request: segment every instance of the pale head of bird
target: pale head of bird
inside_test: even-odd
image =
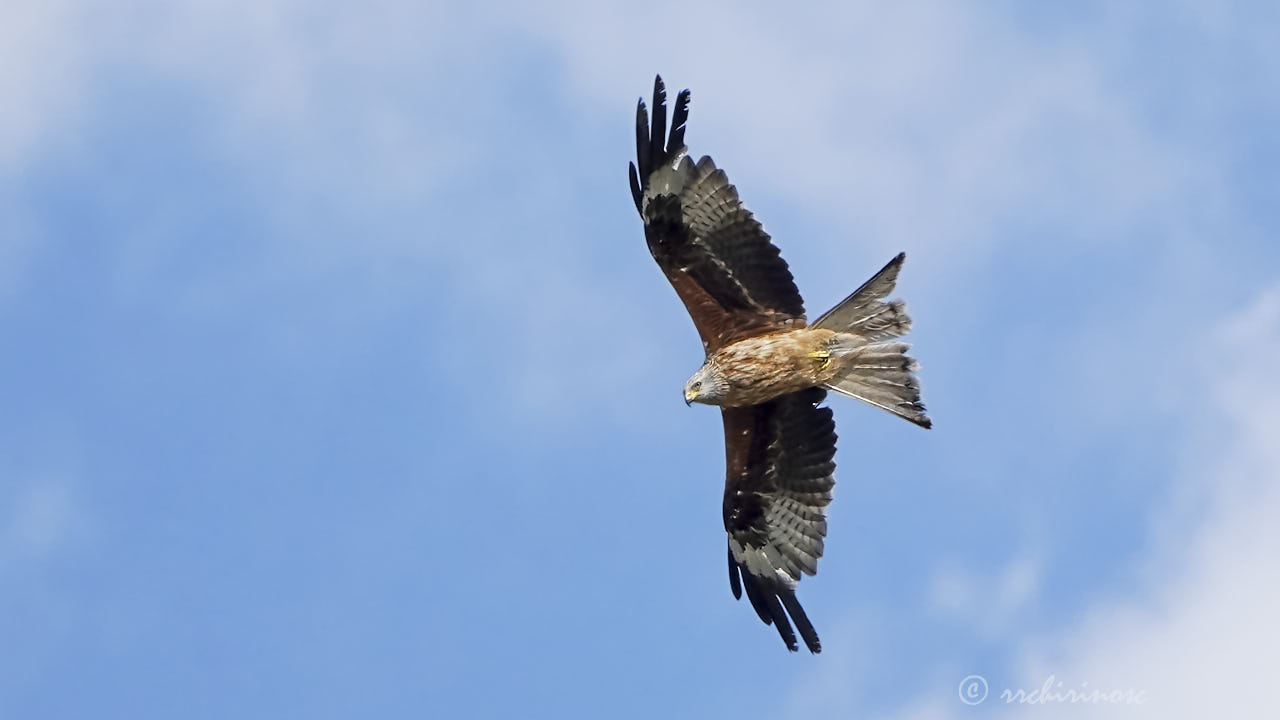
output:
[[[684,397],[687,405],[695,402],[712,405],[718,405],[728,392],[728,384],[725,378],[715,365],[706,363],[688,379],[684,387]]]

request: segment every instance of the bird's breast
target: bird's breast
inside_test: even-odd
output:
[[[735,407],[760,404],[782,395],[820,384],[819,376],[830,359],[825,349],[834,332],[823,329],[802,328],[748,338],[719,349],[712,359],[728,382],[729,390],[721,401],[722,406]]]

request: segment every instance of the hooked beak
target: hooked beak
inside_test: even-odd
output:
[[[693,401],[698,395],[697,391],[694,391],[686,388],[684,391],[684,399],[687,406],[690,406]]]

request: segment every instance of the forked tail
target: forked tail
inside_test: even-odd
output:
[[[894,288],[905,254],[901,253],[847,298],[816,320],[811,327],[836,331],[829,347],[831,362],[829,379],[823,385],[829,390],[865,401],[925,428],[932,427],[921,401],[919,383],[914,373],[920,366],[906,353],[910,346],[903,342],[884,342],[907,334],[912,324],[901,300],[883,301]]]

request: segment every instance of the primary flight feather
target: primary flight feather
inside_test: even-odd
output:
[[[921,401],[915,361],[906,354],[909,345],[894,340],[911,329],[902,301],[883,300],[893,289],[904,257],[901,253],[856,291],[813,323],[806,323],[803,302],[788,267],[762,226],[740,202],[736,189],[708,156],[692,162],[684,143],[690,96],[688,89],[678,93],[668,135],[665,86],[655,78],[652,125],[643,100],[638,103],[636,120],[637,162],[630,165],[630,187],[650,252],[684,303],[702,339],[706,360],[684,387],[685,401],[721,406],[726,444],[726,483],[723,507],[730,585],[736,599],[744,592],[763,623],[774,625],[789,650],[798,650],[796,631],[811,653],[821,652],[819,637],[795,595],[802,574],[815,575],[826,534],[825,509],[832,497],[836,436],[830,409],[820,406],[829,390],[868,402],[928,429],[931,425]]]

